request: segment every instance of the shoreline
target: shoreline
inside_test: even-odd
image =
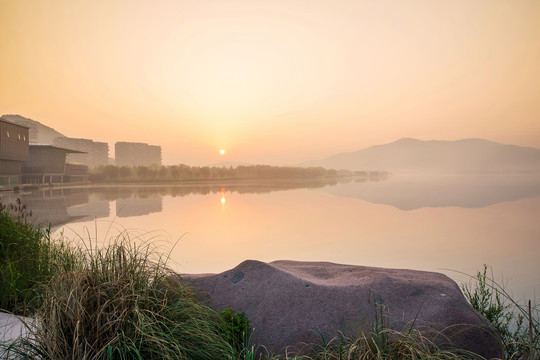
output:
[[[277,185],[281,184],[285,185],[293,183],[295,184],[308,183],[329,183],[348,182],[357,180],[376,181],[386,180],[386,178],[379,179],[367,176],[352,176],[348,177],[331,177],[309,178],[267,178],[255,179],[251,178],[241,179],[206,179],[184,180],[166,180],[144,181],[117,181],[111,182],[109,181],[65,183],[39,184],[27,184],[6,188],[0,188],[0,191],[8,192],[11,191],[46,190],[73,188],[91,188],[138,187],[163,187],[167,186],[188,187],[194,185],[235,185],[242,184],[249,185],[253,184],[262,185],[268,184]]]

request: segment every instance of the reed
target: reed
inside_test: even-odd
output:
[[[44,228],[33,223],[30,213],[18,198],[15,203],[0,205],[0,309],[19,315],[33,315],[43,302],[42,294],[39,290],[41,284],[48,282],[56,273],[63,271],[68,271],[73,268],[78,260],[78,253],[64,242],[51,239],[50,228]]]
[[[22,338],[10,346],[10,355],[33,359],[224,359],[231,358],[231,347],[221,335],[220,328],[221,320],[218,314],[198,303],[192,290],[185,284],[177,280],[177,274],[168,268],[162,256],[158,255],[150,244],[135,245],[125,233],[108,244],[99,248],[89,247],[79,253],[80,258],[75,269],[56,274],[44,287],[44,302],[36,314],[37,324],[31,331],[30,338]]]
[[[327,344],[313,355],[302,355],[286,359],[303,360],[383,360],[408,359],[429,360],[462,360],[466,359],[475,360],[479,360],[483,359],[481,356],[465,351],[457,349],[441,348],[421,332],[417,330],[413,329],[405,331],[397,331],[386,328],[375,332],[364,334],[355,339],[346,338],[342,336],[334,339]]]
[[[476,276],[470,276],[470,283],[461,285],[465,296],[474,308],[487,318],[500,334],[504,352],[504,359],[509,360],[537,360],[540,355],[540,305],[536,303],[532,305],[531,300],[526,301],[514,299],[504,287],[494,279],[493,271],[488,271],[489,267],[484,265],[483,270],[477,272]]]

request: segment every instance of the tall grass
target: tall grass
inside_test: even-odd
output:
[[[30,339],[19,339],[10,349],[12,354],[32,359],[213,359],[226,359],[231,357],[231,347],[221,335],[220,330],[221,320],[218,314],[197,302],[193,292],[189,287],[173,278],[177,275],[168,268],[162,257],[158,256],[148,244],[136,245],[126,235],[99,249],[90,248],[80,254],[78,266],[72,271],[65,271],[54,276],[44,289],[44,303],[37,313],[38,325],[32,330]]]
[[[473,353],[457,349],[442,348],[421,332],[417,330],[413,329],[406,331],[397,331],[386,328],[376,332],[373,331],[369,333],[360,335],[357,339],[349,339],[342,336],[334,339],[313,355],[303,355],[290,358],[296,360],[386,360],[407,359],[430,360],[462,360],[466,359],[475,360],[482,360],[482,357]]]
[[[488,266],[484,265],[483,271],[479,271],[469,284],[463,284],[462,289],[465,296],[474,308],[486,317],[494,326],[501,336],[504,348],[504,358],[508,360],[537,360],[540,355],[540,305],[536,304],[532,305],[530,300],[526,303],[520,303],[507,292],[504,287],[495,281],[493,275],[488,275]]]
[[[232,358],[232,346],[224,339],[221,317],[212,310],[198,303],[192,290],[185,284],[177,280],[178,276],[167,266],[166,261],[150,244],[136,245],[125,232],[106,246],[69,247],[63,238],[52,240],[50,231],[32,223],[27,208],[18,201],[0,208],[0,292],[1,310],[33,316],[38,320],[29,328],[30,337],[20,338],[10,344],[2,345],[11,357],[37,359],[223,359]]]
[[[73,250],[60,241],[55,241],[51,239],[49,228],[43,228],[32,223],[31,218],[31,212],[27,210],[25,205],[21,204],[21,200],[17,199],[13,204],[0,205],[0,309],[20,315],[32,315],[42,303],[42,294],[38,289],[41,284],[50,280],[50,278],[60,271],[72,269],[77,260],[77,256]]]

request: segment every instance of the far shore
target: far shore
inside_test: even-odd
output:
[[[170,186],[187,187],[195,185],[220,185],[224,186],[231,185],[270,185],[275,186],[291,184],[312,183],[332,183],[356,181],[369,180],[383,180],[373,178],[369,176],[354,175],[352,176],[318,177],[310,178],[265,178],[255,179],[251,178],[241,179],[197,179],[179,180],[175,179],[167,180],[143,180],[133,179],[127,180],[75,182],[36,184],[25,184],[9,187],[0,188],[0,191],[23,191],[74,188],[112,188],[116,187],[129,188]],[[384,179],[389,175],[386,173]]]

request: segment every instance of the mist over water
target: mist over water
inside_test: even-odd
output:
[[[410,175],[394,175],[387,180],[358,182],[354,181],[261,181],[159,186],[155,185],[56,189],[15,194],[6,192],[0,196],[2,203],[12,202],[19,196],[33,212],[35,220],[44,223],[51,222],[54,232],[78,241],[98,238],[98,243],[126,229],[135,241],[153,241],[165,252],[170,252],[172,264],[180,273],[222,272],[247,259],[266,261],[283,260],[321,261],[393,268],[404,268],[443,272],[459,282],[468,280],[461,272],[473,275],[485,264],[492,266],[496,280],[507,282],[508,289],[518,298],[533,298],[540,289],[538,257],[540,250],[540,224],[537,217],[540,212],[540,175],[488,175],[422,176]]]
[[[338,196],[359,198],[377,204],[386,204],[404,210],[412,210],[427,207],[445,207],[454,206],[464,208],[481,208],[499,203],[540,196],[540,175],[527,175],[511,173],[503,174],[472,174],[468,175],[460,174],[445,175],[439,174],[411,173],[393,175],[385,182],[369,182],[360,187],[350,183],[335,187],[328,188],[328,192]]]

